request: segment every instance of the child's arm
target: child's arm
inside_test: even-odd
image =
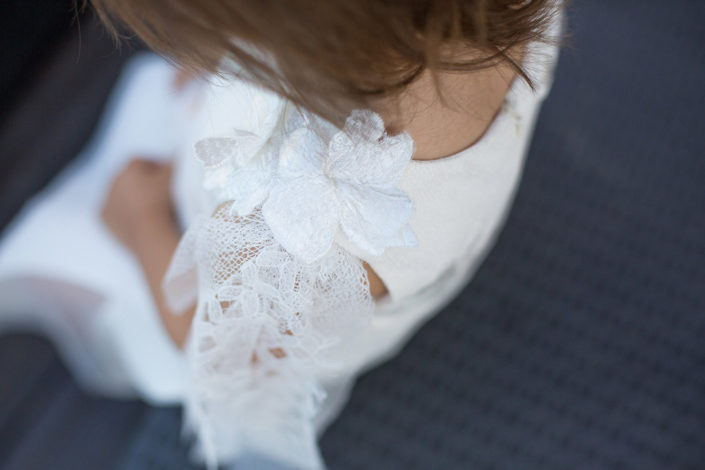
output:
[[[115,179],[102,211],[103,220],[115,236],[137,257],[147,281],[164,327],[175,344],[181,349],[187,337],[194,313],[195,307],[179,315],[175,314],[168,308],[161,286],[162,281],[181,236],[173,216],[169,188],[171,176],[171,166],[152,162],[145,160],[133,160]]]
[[[195,310],[195,306],[180,314],[173,313],[167,306],[162,287],[162,280],[168,268],[172,256],[178,245],[181,234],[173,223],[169,223],[158,218],[148,220],[140,224],[139,234],[132,249],[140,264],[147,280],[152,295],[158,310],[162,322],[167,332],[177,347],[182,348],[188,335]]]

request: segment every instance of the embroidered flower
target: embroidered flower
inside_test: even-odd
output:
[[[297,129],[287,136],[281,147],[275,184],[271,185],[269,196],[262,206],[262,212],[275,237],[288,251],[306,262],[312,262],[320,258],[330,249],[336,232],[340,228],[353,244],[373,255],[380,255],[388,246],[413,246],[417,241],[407,224],[413,213],[413,204],[397,184],[413,153],[413,141],[407,133],[391,136],[385,133],[384,124],[380,116],[370,111],[356,110],[347,119],[343,130],[335,133],[327,145],[310,126]]]

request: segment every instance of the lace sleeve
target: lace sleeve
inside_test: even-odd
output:
[[[342,130],[286,106],[278,128],[268,135],[234,130],[229,136],[204,139],[196,144],[196,153],[205,166],[205,185],[222,204],[212,216],[201,220],[187,231],[167,273],[164,292],[177,310],[199,300],[187,346],[192,386],[185,404],[187,428],[195,433],[200,453],[211,468],[248,450],[261,452],[297,468],[312,469],[323,467],[316,443],[314,417],[325,393],[315,380],[317,369],[327,366],[326,353],[329,348],[357,330],[368,320],[373,308],[366,272],[360,259],[343,250],[335,240],[342,235],[363,252],[378,256],[389,246],[413,246],[416,238],[408,226],[414,205],[396,185],[414,150],[409,134],[387,135],[381,117],[370,111],[353,111]]]
[[[263,452],[299,468],[320,468],[322,464],[317,450],[313,417],[324,394],[313,376],[317,367],[326,367],[325,350],[366,322],[373,307],[362,262],[336,246],[315,263],[300,263],[276,241],[258,210],[244,217],[230,215],[230,205],[224,205],[212,217],[196,223],[185,236],[174,258],[165,285],[168,297],[183,302],[183,280],[198,273],[198,305],[187,347],[191,378],[191,388],[185,404],[186,427],[196,435],[198,452],[211,468],[219,462],[231,461],[247,449]]]

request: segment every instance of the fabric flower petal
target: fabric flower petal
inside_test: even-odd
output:
[[[229,162],[234,163],[239,166],[246,164],[260,149],[265,144],[265,139],[255,133],[248,131],[234,129],[228,137],[212,137],[200,140],[194,145],[197,158],[203,163],[206,168],[213,167]]]
[[[407,225],[414,211],[413,204],[402,190],[397,188],[392,188],[381,190],[344,184],[337,187],[343,202],[340,224],[343,231],[350,241],[365,251],[375,256],[382,254],[385,248],[393,244],[402,243],[406,246],[413,246],[416,238],[404,237],[400,238],[400,233]]]
[[[286,179],[290,179],[302,177],[314,177],[321,174],[323,170],[325,157],[324,151],[325,149],[321,139],[316,132],[306,128],[301,128],[291,133],[286,139],[283,144],[279,154],[278,177]]]
[[[226,199],[233,200],[232,209],[232,213],[236,215],[242,216],[250,214],[267,196],[272,176],[255,169],[249,168],[238,170],[229,179],[229,186],[226,192]]]
[[[276,166],[276,156],[273,150],[268,150],[247,165],[237,170],[228,176],[225,186],[222,192],[227,200],[232,200],[231,212],[236,215],[240,216],[244,216],[249,214],[267,198],[273,180],[273,176]]]
[[[367,140],[375,141],[382,137],[385,131],[385,126],[383,120],[380,115],[370,110],[353,110],[346,120],[344,127],[344,131],[351,134],[359,136]]]
[[[358,151],[358,146],[346,132],[340,131],[335,134],[331,139],[328,146],[328,174],[336,178],[342,178],[352,182],[356,180],[362,175],[357,171],[360,166],[357,161],[360,157]],[[367,167],[362,170],[367,172]]]
[[[260,135],[244,130],[236,129],[232,131],[233,138],[238,142],[237,151],[234,156],[234,161],[237,165],[242,166],[247,164],[262,148],[266,143],[267,139]]]
[[[392,136],[383,133],[378,136],[374,134],[368,135],[351,133],[347,128],[334,135],[329,143],[328,150],[330,156],[329,173],[337,179],[343,179],[351,183],[379,186],[391,186],[397,182],[406,168],[413,154],[414,149],[413,142],[409,134],[405,132]]]
[[[311,116],[306,112],[300,109],[295,105],[291,103],[288,103],[285,112],[283,129],[285,134],[287,135],[298,129],[308,127],[311,125]]]
[[[207,117],[215,135],[227,136],[235,129],[250,132],[259,136],[265,141],[276,131],[286,100],[276,94],[250,82],[244,81],[233,82],[229,76],[228,78],[224,77],[214,77],[210,80],[213,86],[218,89],[215,93],[209,92],[204,95],[205,100],[203,109],[207,109]]]
[[[226,162],[237,153],[237,141],[232,138],[220,138],[214,137],[200,140],[194,144],[195,153],[197,158],[206,168],[217,166]]]
[[[397,183],[406,169],[414,153],[414,141],[407,132],[403,132],[392,136],[386,136],[380,143],[380,153],[385,156],[377,161],[381,169],[379,174],[385,174],[385,180],[389,182]],[[380,181],[370,180],[370,184],[379,184]]]
[[[323,178],[305,178],[281,183],[273,187],[269,197],[262,207],[262,214],[278,242],[290,253],[308,263],[312,262],[320,258],[330,249],[338,223],[340,209],[333,187]]]

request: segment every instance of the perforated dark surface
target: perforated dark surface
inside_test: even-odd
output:
[[[705,2],[687,1],[595,1],[575,2],[570,15],[571,46],[562,54],[554,88],[542,112],[516,203],[497,245],[466,290],[448,308],[427,324],[396,359],[360,378],[347,408],[321,441],[324,455],[331,469],[705,469],[705,126],[702,115],[705,104]],[[184,448],[178,444],[180,421],[177,409],[153,410],[140,404],[88,399],[75,390],[47,347],[25,337],[0,340],[0,464],[7,468],[55,468],[186,469]],[[59,466],[36,467],[27,450],[54,457]],[[66,448],[51,443],[68,432],[83,444]],[[102,467],[76,467],[69,464],[94,458]],[[102,462],[89,451],[90,446],[107,448]],[[88,432],[99,422],[102,432]]]

